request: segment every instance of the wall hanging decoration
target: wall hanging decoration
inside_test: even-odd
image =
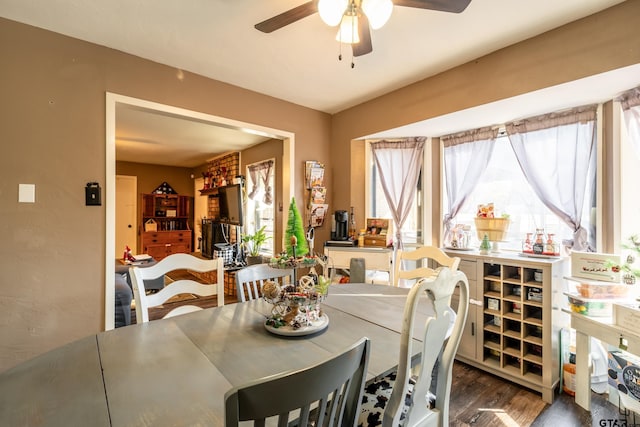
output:
[[[306,222],[310,228],[322,226],[328,211],[328,205],[326,202],[326,188],[324,185],[324,175],[325,169],[323,164],[316,161],[306,161],[305,166],[305,186],[308,192],[308,202],[306,212]]]
[[[155,194],[177,194],[177,192],[165,181],[156,188],[153,192]]]

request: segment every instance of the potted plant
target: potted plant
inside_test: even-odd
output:
[[[270,237],[265,232],[266,225],[262,227],[252,234],[247,234],[243,235],[242,240],[243,247],[245,251],[247,264],[249,265],[262,263],[262,257],[260,254],[263,245]]]

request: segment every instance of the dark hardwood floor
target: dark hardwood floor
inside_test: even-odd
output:
[[[450,426],[487,426],[524,427],[528,426],[539,427],[549,426],[558,427],[574,427],[601,426],[614,427],[631,426],[630,421],[623,425],[624,416],[618,413],[617,407],[609,403],[606,395],[592,394],[592,407],[591,414],[575,404],[574,397],[564,393],[556,393],[553,404],[547,404],[542,401],[540,394],[465,364],[457,362],[454,364],[450,406]]]
[[[514,427],[544,427],[548,426],[559,427],[630,427],[634,425],[632,416],[628,421],[624,415],[620,414],[617,407],[608,402],[606,394],[600,395],[592,392],[592,408],[590,413],[575,404],[573,396],[557,391],[553,404],[547,404],[542,401],[540,394],[468,365],[456,361],[453,369],[450,405],[450,426],[491,427],[495,426]],[[159,319],[180,302],[166,304],[161,308],[150,309],[150,320]],[[189,301],[203,308],[208,308],[218,306],[215,296]],[[225,296],[225,304],[237,303],[234,297]],[[132,323],[135,323],[135,308],[132,312]],[[640,417],[636,426],[640,427]]]
[[[600,395],[592,392],[591,414],[575,404],[574,397],[564,393],[557,395],[553,404],[548,406],[532,424],[533,427],[553,426],[556,427],[576,427],[580,426],[607,427],[633,427],[633,414],[628,418],[619,412],[617,407],[608,402],[608,395],[604,394]],[[640,418],[637,417],[637,422],[640,422]]]

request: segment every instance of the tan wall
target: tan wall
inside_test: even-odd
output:
[[[640,33],[637,21],[640,14],[640,1],[630,0],[609,9],[477,59],[468,63],[336,114],[332,119],[331,158],[334,183],[360,180],[359,171],[352,169],[353,163],[350,158],[345,156],[343,147],[349,146],[350,141],[382,131],[496,101],[631,65],[640,63]],[[364,212],[364,199],[352,186],[350,192],[336,192],[333,202],[337,206],[355,206],[355,211]],[[440,217],[439,211],[433,216]]]
[[[356,227],[358,231],[366,226],[365,196],[366,190],[364,180],[366,172],[366,144],[364,140],[353,140],[350,145],[350,151],[351,159],[350,163],[351,171],[351,175],[354,179],[350,180],[351,203],[336,206],[336,209],[346,210],[349,211],[352,205],[354,208],[354,216],[356,220]]]
[[[105,196],[106,162],[105,133],[105,93],[110,92],[294,133],[296,137],[296,168],[303,164],[307,147],[318,155],[320,161],[329,162],[330,115],[189,73],[178,79],[176,69],[116,51],[0,18],[0,89],[3,99],[0,109],[0,139],[3,153],[0,157],[0,234],[3,240],[0,251],[2,274],[0,283],[0,371],[53,348],[103,329],[105,312],[105,203],[100,207],[84,206],[84,188],[87,182],[98,181]],[[36,184],[36,204],[17,203],[19,183]],[[302,198],[302,179],[295,187],[295,194]]]
[[[137,188],[139,195],[152,193],[162,182],[167,182],[174,190],[177,194],[190,196],[194,196],[194,180],[190,177],[194,170],[190,168],[167,166],[130,162],[116,161],[116,174],[123,175],[137,176]]]

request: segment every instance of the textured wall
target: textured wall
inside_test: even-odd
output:
[[[189,73],[180,79],[176,69],[116,51],[0,18],[0,89],[3,99],[0,109],[0,139],[3,153],[0,157],[0,233],[4,244],[0,246],[0,263],[3,273],[0,279],[0,371],[53,348],[104,329],[105,311],[105,259],[106,207],[84,206],[84,188],[87,182],[99,181],[105,194],[106,164],[105,93],[109,92],[290,132],[296,135],[296,168],[303,164],[306,146],[312,146],[324,163],[329,161],[330,115]],[[36,204],[26,204],[18,202],[18,183],[36,184]],[[303,188],[296,183],[295,194],[302,194]]]
[[[640,15],[640,0],[629,0],[616,6],[482,57],[336,114],[333,118],[331,143],[333,180],[341,183],[360,179],[360,171],[356,170],[350,157],[344,155],[344,150],[352,141],[363,136],[501,100],[628,66],[640,63],[640,33],[637,22]],[[354,206],[357,212],[364,212],[364,192],[353,189],[334,193],[334,203],[338,206]],[[440,212],[434,212],[434,219],[441,217]],[[435,163],[439,157],[433,157]]]

